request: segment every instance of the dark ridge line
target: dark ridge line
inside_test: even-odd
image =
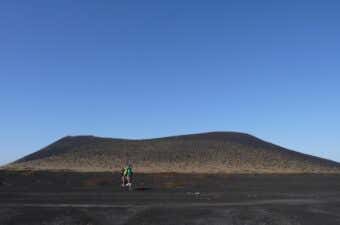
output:
[[[173,141],[177,140],[190,141],[208,140],[219,141],[230,141],[238,143],[244,145],[252,145],[252,148],[260,148],[258,147],[266,148],[280,152],[286,152],[300,158],[307,157],[311,159],[318,160],[329,163],[334,164],[334,166],[340,166],[338,162],[328,159],[322,158],[317,156],[311,155],[282,147],[278,145],[266,141],[249,134],[240,132],[234,132],[230,131],[226,132],[222,131],[211,131],[213,132],[200,133],[196,133],[180,135],[169,136],[156,138],[136,139],[113,138],[105,137],[99,137],[91,135],[86,135],[66,136],[44,147],[37,151],[27,155],[13,162],[14,163],[26,162],[31,160],[38,159],[40,155],[47,154],[45,158],[54,155],[52,151],[49,155],[50,148],[61,143],[72,141],[76,142],[79,141],[86,141],[78,144],[81,145],[91,144],[93,140],[94,141],[99,142],[106,142],[115,143],[113,142],[141,143],[145,142],[149,143],[161,141]],[[68,152],[67,147],[64,148],[66,154]]]

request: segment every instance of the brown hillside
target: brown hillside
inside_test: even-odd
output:
[[[137,172],[172,172],[221,173],[331,173],[340,172],[340,164],[332,161],[311,156],[286,149],[264,141],[247,134],[231,132],[215,132],[209,133],[178,136],[144,140],[133,140],[102,138],[91,136],[85,136],[65,137],[48,146],[9,165],[8,168],[22,169],[26,168],[33,169],[67,170],[86,171],[100,171],[119,170],[124,163],[131,162]]]

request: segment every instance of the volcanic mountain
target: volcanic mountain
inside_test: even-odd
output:
[[[248,134],[232,132],[212,132],[210,133],[194,134],[153,139],[137,140],[103,138],[92,136],[67,136],[36,152],[22,158],[7,166],[7,168],[18,169],[53,170],[96,171],[109,171],[114,170],[119,171],[121,167],[127,163],[131,163],[135,171],[149,173],[167,172],[190,173],[336,173],[340,172],[340,163],[296,152],[264,141]]]

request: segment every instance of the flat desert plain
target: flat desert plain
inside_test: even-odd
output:
[[[183,174],[169,173],[147,174],[135,174],[133,190],[129,191],[120,187],[120,177],[118,173],[80,173],[65,171],[54,172],[40,171],[15,171],[1,170],[0,175],[0,225],[109,225],[113,224],[140,225],[146,224],[177,225],[205,225],[209,224],[222,225],[340,225],[340,175],[334,174],[198,174]]]

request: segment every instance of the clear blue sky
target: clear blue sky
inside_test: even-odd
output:
[[[340,161],[340,5],[339,1],[290,0],[286,1],[221,0],[213,1],[200,0],[184,1],[177,0],[167,1],[151,0],[135,1],[89,0],[27,1],[3,0],[0,4],[0,164],[9,162],[34,151],[66,135],[89,134],[110,137],[144,138],[210,131],[238,131],[250,133],[263,139],[303,152]]]

